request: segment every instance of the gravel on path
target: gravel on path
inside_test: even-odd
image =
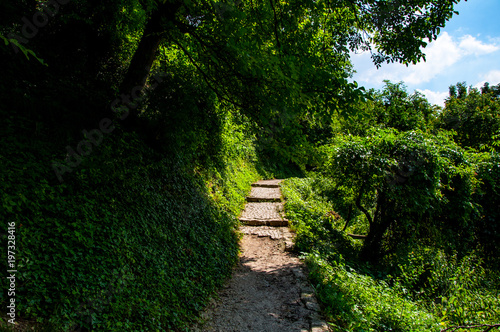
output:
[[[280,242],[266,237],[259,237],[255,235],[244,235],[241,243],[242,253],[240,261],[227,285],[220,291],[218,300],[213,301],[201,316],[206,321],[191,329],[198,332],[205,331],[236,332],[251,331],[272,332],[281,331],[285,332],[328,331],[326,325],[320,321],[317,302],[312,294],[313,290],[308,284],[305,276],[303,263],[293,254],[284,251]]]

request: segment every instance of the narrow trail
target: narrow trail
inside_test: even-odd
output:
[[[203,322],[194,327],[192,331],[209,331],[232,332],[248,331],[271,332],[286,332],[290,331],[307,332],[328,331],[327,325],[320,317],[319,308],[312,289],[307,280],[304,264],[290,251],[293,247],[293,235],[287,226],[288,222],[283,216],[283,202],[278,180],[264,180],[253,184],[246,206],[240,217],[242,224],[246,224],[239,229],[244,235],[240,244],[242,252],[239,263],[227,285],[219,293],[219,298],[213,301],[201,315]]]

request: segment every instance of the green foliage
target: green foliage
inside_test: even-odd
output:
[[[484,251],[484,259],[493,266],[500,266],[500,249],[498,245],[500,238],[500,212],[498,208],[500,205],[500,154],[495,152],[479,154],[474,156],[475,160],[477,177],[480,181],[479,187],[474,194],[474,200],[480,207],[480,213],[475,221],[477,229],[479,241]]]
[[[186,163],[203,165],[217,162],[216,160],[222,147],[221,136],[227,112],[222,110],[216,102],[214,93],[210,91],[204,82],[193,72],[179,66],[170,65],[159,69],[162,73],[169,73],[163,75],[161,84],[149,95],[141,116],[144,123],[139,131],[146,137],[146,142],[165,154],[174,154],[182,157]]]
[[[317,177],[318,178],[291,178],[286,180],[282,185],[283,194],[286,199],[285,210],[286,208],[287,217],[294,221],[291,227],[297,231],[296,244],[297,250],[305,252],[320,252],[324,257],[334,252],[336,247],[343,256],[351,257],[355,251],[356,243],[342,232],[337,230],[343,226],[343,219],[336,214],[340,205],[345,205],[343,192],[337,188],[330,182]],[[335,207],[332,200],[336,202]]]
[[[312,178],[300,179],[288,179],[281,185],[286,199],[286,212],[297,234],[296,245],[306,258],[310,271],[310,277],[331,327],[335,331],[437,331],[456,325],[493,324],[500,320],[498,273],[485,267],[480,256],[483,252],[471,252],[466,255],[454,252],[449,254],[440,248],[441,242],[410,241],[405,237],[400,238],[401,245],[396,254],[385,259],[386,266],[366,264],[356,258],[361,248],[357,241],[350,239],[340,230],[345,222],[338,217],[328,222],[327,211],[341,211],[349,201],[339,193],[346,190],[329,179],[315,174]],[[346,231],[351,231],[362,221],[355,218]]]
[[[446,325],[492,324],[500,320],[498,281],[484,268],[481,259],[474,253],[461,258],[457,254],[447,255],[441,250],[431,247],[417,246],[405,257],[400,257],[398,276],[394,283],[395,287],[400,293],[408,295],[437,316]]]
[[[307,256],[306,260],[311,270],[310,276],[317,290],[319,298],[325,305],[325,313],[332,326],[334,331],[439,331],[438,320],[426,310],[418,307],[415,303],[401,296],[386,283],[360,273],[354,269],[341,263],[328,264],[319,257],[312,254]]]
[[[426,58],[421,49],[428,45],[424,40],[434,41],[440,32],[440,28],[444,27],[446,21],[454,15],[453,7],[459,0],[433,0],[416,2],[408,1],[380,1],[375,2],[355,1],[354,3],[366,10],[361,10],[360,28],[364,28],[373,33],[371,38],[380,54],[371,55],[376,64],[396,61],[407,64],[417,62]]]
[[[10,45],[20,50],[25,55],[26,59],[30,60],[30,56],[31,56],[37,60],[43,65],[47,66],[47,64],[45,64],[44,60],[37,57],[35,53],[31,50],[25,47],[24,45],[20,44],[18,40],[13,38],[9,39],[5,37],[0,33],[0,37],[4,42],[4,46],[8,46]]]
[[[246,202],[246,197],[250,189],[249,185],[257,180],[261,177],[261,173],[257,171],[257,161],[256,152],[254,146],[254,137],[249,134],[247,126],[244,122],[238,124],[231,114],[227,114],[226,120],[221,135],[221,149],[218,153],[219,160],[222,160],[223,166],[212,167],[205,171],[199,170],[204,173],[206,186],[215,202],[219,204],[236,216],[240,214]]]
[[[24,17],[45,9],[45,1],[24,0],[0,4],[0,37],[10,44],[0,48],[3,66],[0,87],[2,140],[0,144],[1,220],[14,221],[18,227],[19,315],[64,330],[83,328],[94,330],[182,330],[227,276],[237,256],[236,218],[250,184],[262,174],[278,176],[301,172],[319,159],[312,146],[327,141],[337,114],[350,114],[357,108],[353,104],[363,99],[364,90],[348,80],[352,69],[348,58],[351,51],[374,48],[376,65],[388,60],[412,64],[423,57],[424,39],[435,39],[440,29],[453,14],[454,0],[405,1],[396,12],[394,2],[363,0],[330,2],[320,1],[288,1],[218,2],[117,0],[103,1],[73,0],[63,6],[28,40],[17,40],[18,46],[27,56],[36,55],[48,64],[48,68],[13,53],[10,33],[23,34]],[[100,119],[113,117],[110,103],[132,92],[147,95],[138,107],[130,105],[133,125],[122,123],[130,131],[122,133],[120,125],[59,185],[50,167],[53,159],[63,159],[64,146],[80,141],[82,129],[94,127]],[[354,253],[360,245],[334,228],[341,222],[325,200],[308,230],[299,240],[303,248],[312,247],[326,254],[333,251],[332,242],[344,246]],[[338,212],[353,211],[348,229],[367,230],[360,211],[350,208],[356,201],[356,188],[342,186],[329,192],[341,202]],[[166,74],[163,84],[151,93],[151,67]],[[389,113],[405,115],[413,101],[402,95],[405,104],[393,103]],[[412,128],[421,114],[417,112],[400,123],[391,115],[396,128]],[[488,195],[497,181],[491,176],[482,189]],[[445,182],[446,187],[456,189],[454,178]],[[309,239],[315,234],[323,234],[319,243]],[[417,161],[428,155],[424,148]],[[370,203],[367,195],[362,199],[365,205]],[[2,223],[2,244],[6,227]],[[483,235],[492,230],[483,226]],[[3,293],[0,301],[4,306],[6,298]],[[427,112],[425,102],[419,112]]]
[[[53,331],[83,328],[100,331],[147,330],[172,330],[185,328],[214,292],[230,274],[238,253],[236,229],[238,223],[236,218],[252,182],[259,177],[251,165],[252,143],[230,120],[226,123],[222,165],[209,164],[197,171],[181,158],[162,158],[138,139],[137,135],[124,133],[117,129],[65,179],[64,184],[58,184],[50,166],[52,153],[61,147],[30,139],[31,120],[12,117],[6,137],[2,142],[0,181],[2,185],[0,219],[16,223],[17,307],[18,316],[51,325]],[[1,242],[6,244],[6,222],[1,227]],[[4,291],[0,300],[3,306],[7,299]],[[6,278],[1,281],[1,288],[6,288]],[[7,261],[3,250],[0,258]],[[237,135],[229,137],[230,129]]]
[[[367,99],[359,102],[354,105],[355,111],[340,120],[340,128],[337,130],[343,133],[361,136],[368,135],[369,131],[374,127],[383,128],[393,128],[401,131],[418,130],[427,131],[436,115],[436,108],[430,104],[421,93],[417,92],[410,94],[407,92],[406,87],[402,82],[398,83],[392,83],[389,81],[385,81],[385,85],[382,91],[369,90]]]
[[[334,216],[331,212],[345,205],[343,198],[339,193],[340,189],[330,181],[317,176],[313,178],[301,179],[294,178],[286,180],[281,187],[287,200],[285,205],[287,216],[292,221],[292,227],[297,232],[296,247],[305,254],[310,271],[310,278],[323,305],[323,310],[334,331],[377,331],[381,330],[416,331],[437,331],[439,321],[430,314],[390,288],[388,284],[377,280],[368,265],[357,262],[356,255],[360,248],[359,244],[339,229],[344,225],[342,219]]]
[[[486,83],[480,92],[477,88],[471,88],[467,89],[465,83],[460,83],[450,87],[450,96],[446,101],[445,108],[440,115],[436,122],[436,127],[440,129],[452,130],[457,134],[454,138],[457,143],[464,147],[470,147],[481,150],[494,150],[499,151],[500,125],[500,95],[498,92],[499,86],[490,88]]]
[[[416,130],[418,129],[425,131],[434,110],[430,104],[421,93],[417,92],[409,95],[402,82],[395,84],[385,81],[385,86],[381,93],[376,96],[378,106],[376,111],[377,115],[377,122],[386,127],[394,128],[400,131]]]
[[[373,261],[394,250],[399,238],[404,237],[409,239],[424,237],[433,239],[433,234],[451,232],[459,234],[460,241],[453,240],[454,235],[450,234],[449,240],[456,245],[471,240],[473,225],[469,221],[477,211],[471,196],[477,182],[474,176],[474,169],[467,160],[464,152],[445,136],[435,137],[416,131],[402,132],[377,130],[367,137],[338,136],[334,145],[324,148],[329,157],[324,167],[325,174],[339,185],[351,189],[354,196],[351,199],[359,211],[363,212],[369,225],[368,236],[364,244],[363,256]]]

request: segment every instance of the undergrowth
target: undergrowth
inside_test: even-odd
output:
[[[292,227],[297,233],[296,246],[305,258],[310,270],[310,277],[328,321],[333,331],[440,331],[450,326],[482,324],[496,324],[500,319],[498,272],[484,268],[480,256],[474,252],[464,256],[422,243],[409,243],[410,249],[388,257],[381,265],[373,266],[358,259],[363,240],[350,238],[347,233],[365,234],[367,229],[366,220],[359,215],[352,213],[350,224],[346,227],[345,222],[338,212],[345,216],[348,212],[346,189],[317,174],[313,174],[308,178],[292,178],[282,182],[282,190],[286,200],[285,208]],[[480,329],[468,329],[474,331],[483,331]]]

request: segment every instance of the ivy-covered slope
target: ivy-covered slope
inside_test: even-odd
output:
[[[7,223],[15,223],[16,264],[16,321],[39,321],[51,331],[83,329],[98,331],[132,331],[183,330],[214,291],[229,275],[238,255],[236,215],[243,206],[245,195],[258,175],[251,163],[254,159],[251,139],[241,133],[237,126],[228,121],[224,130],[233,135],[221,135],[224,148],[217,164],[205,164],[202,168],[187,162],[182,153],[164,157],[147,147],[136,135],[123,132],[118,128],[104,138],[101,144],[70,173],[65,174],[63,183],[59,183],[51,167],[52,159],[64,151],[56,151],[59,146],[49,140],[32,139],[29,133],[35,124],[26,119],[11,116],[3,129],[0,151],[1,245],[6,249],[8,236]],[[0,295],[1,306],[5,308],[9,299],[3,291]],[[0,257],[2,263],[7,262],[6,250],[1,250]],[[2,277],[0,288],[7,289],[8,280]]]

